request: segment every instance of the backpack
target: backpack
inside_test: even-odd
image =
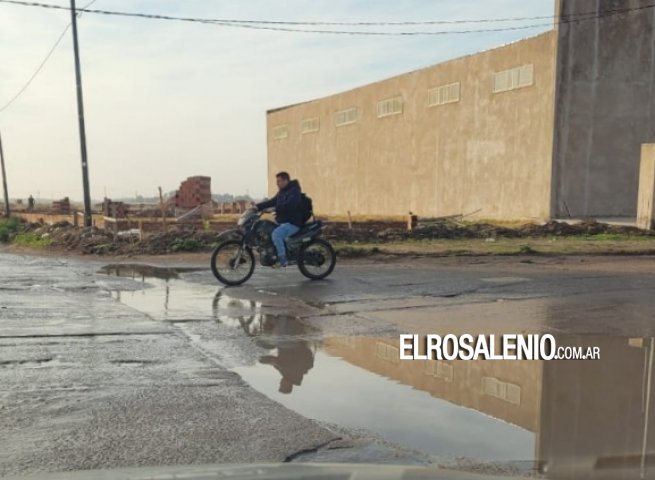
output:
[[[307,221],[313,216],[313,204],[312,199],[305,194],[301,192],[301,200],[300,204],[301,218],[304,225]]]

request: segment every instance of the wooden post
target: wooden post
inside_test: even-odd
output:
[[[162,222],[163,230],[165,231],[167,227],[166,222],[166,215],[163,197],[162,188],[158,186],[160,205],[161,214],[162,218]]]
[[[352,221],[351,212],[349,211],[347,212],[348,216],[348,226],[351,231],[352,229]]]
[[[410,211],[407,218],[407,229],[408,231],[412,231],[417,225],[417,221],[418,221],[417,215],[414,214]]]

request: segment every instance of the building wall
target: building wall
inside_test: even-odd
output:
[[[398,215],[411,211],[423,217],[477,212],[476,217],[507,219],[523,218],[542,219],[550,216],[554,111],[556,33],[552,31],[519,42],[396,77],[333,96],[269,112],[268,131],[269,194],[275,193],[274,173],[284,169],[299,179],[304,189],[313,199],[317,212],[325,214]],[[502,93],[492,93],[492,73],[523,65],[534,64],[534,85]],[[460,81],[460,102],[428,107],[428,88]],[[404,102],[402,114],[376,118],[377,101],[401,95]],[[335,113],[353,106],[358,108],[358,123],[339,127],[335,126]],[[301,121],[319,116],[319,132],[301,134]],[[288,125],[288,137],[274,139],[274,128]]]
[[[542,464],[547,465],[549,479],[610,479],[615,480],[639,478],[638,471],[643,452],[648,456],[648,469],[646,478],[653,478],[652,465],[652,456],[655,451],[655,437],[651,434],[647,437],[646,450],[642,452],[644,435],[655,426],[653,419],[653,406],[645,403],[648,385],[645,381],[648,367],[644,360],[649,351],[650,339],[643,339],[643,347],[631,346],[628,338],[585,336],[574,338],[557,338],[557,346],[597,346],[600,350],[600,359],[592,361],[548,361],[543,363],[543,381],[541,407],[540,436],[538,456]],[[650,408],[650,416],[645,415],[645,408]]]
[[[642,8],[653,3],[649,0],[560,0],[559,8],[565,20],[573,18],[565,15],[631,8],[638,9],[630,13],[595,15],[589,20],[561,24],[558,29],[558,52],[555,147],[553,181],[553,215],[561,217],[608,216],[636,216],[636,210],[641,144],[654,141],[653,107],[655,102],[653,87],[655,71],[655,8]]]

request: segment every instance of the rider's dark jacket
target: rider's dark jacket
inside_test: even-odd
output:
[[[301,207],[302,205],[300,183],[296,180],[292,180],[271,199],[261,202],[256,205],[258,210],[262,210],[268,208],[275,207],[276,215],[277,224],[290,223],[299,227],[303,226],[303,219]]]

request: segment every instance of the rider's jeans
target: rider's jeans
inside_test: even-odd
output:
[[[277,252],[278,260],[286,260],[285,238],[294,234],[300,230],[299,227],[289,223],[283,223],[278,226],[272,233],[272,240],[275,246]]]

